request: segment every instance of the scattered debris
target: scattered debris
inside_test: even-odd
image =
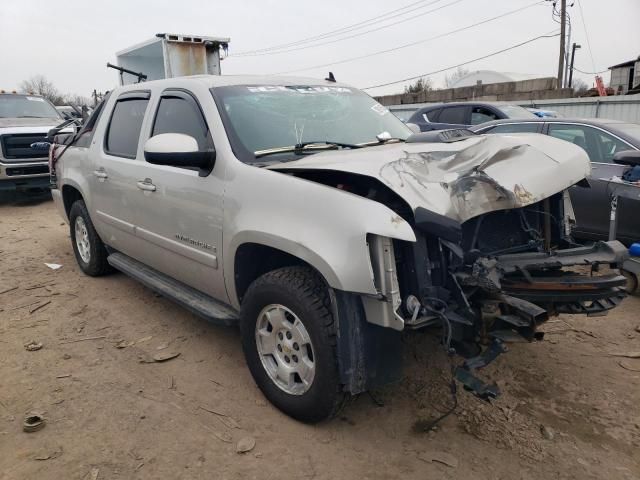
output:
[[[152,339],[154,337],[150,335],[151,336],[146,336],[141,338],[134,342],[134,344],[138,344],[143,343]]]
[[[254,448],[256,443],[255,438],[248,436],[242,438],[237,442],[236,447],[236,452],[242,454],[240,453],[245,453],[250,451]]]
[[[71,374],[64,374],[56,376],[56,378],[60,379],[64,378],[68,378],[72,376]]]
[[[424,452],[419,454],[418,457],[421,460],[425,462],[430,462],[439,463],[447,466],[453,468],[457,468],[459,464],[458,459],[452,455],[445,452],[439,452],[434,451],[430,452]]]
[[[623,361],[619,361],[618,364],[621,367],[627,370],[635,372],[640,372],[640,368],[635,368],[632,366],[628,364]]]
[[[121,349],[126,348],[135,344],[134,342],[130,342],[125,340],[120,340],[115,346],[116,348]]]
[[[15,287],[10,287],[5,289],[1,291],[0,290],[0,294],[2,294],[10,292],[15,290],[18,289],[18,286],[13,286]]]
[[[84,341],[102,339],[106,338],[106,335],[99,335],[101,336],[96,336],[88,337],[60,342],[60,344],[66,344],[80,342]]]
[[[156,347],[156,350],[162,350],[168,348],[169,344],[168,342],[164,342]]]
[[[90,472],[86,474],[83,480],[97,480],[99,475],[99,468],[95,467],[93,468],[92,468]]]
[[[631,358],[640,358],[640,351],[636,351],[638,352],[625,352],[609,353],[610,356],[618,357]]]
[[[24,344],[25,349],[28,351],[35,351],[40,350],[43,346],[41,342],[38,342],[34,340],[32,340]]]
[[[65,353],[63,356],[63,359],[66,360],[70,359],[72,358],[70,354]]]
[[[157,353],[152,357],[155,362],[164,362],[175,358],[179,356],[181,352],[159,352],[161,353]]]
[[[207,407],[199,406],[199,408],[203,410],[213,414],[219,417],[220,421],[226,426],[230,428],[240,429],[241,428],[238,422],[234,419],[226,414],[219,412]]]
[[[40,304],[30,309],[29,308],[29,313],[32,314],[38,310],[50,304],[52,302],[49,300],[44,302],[43,302]]]
[[[80,315],[86,311],[89,305],[85,304],[79,309],[70,313],[70,316],[74,317]]]
[[[23,431],[29,433],[35,432],[41,429],[45,426],[46,421],[44,417],[41,413],[29,412],[25,417],[23,423]]]
[[[51,263],[45,263],[47,262],[43,263],[49,268],[53,270],[57,270],[61,268],[62,268],[62,266],[61,264]]]
[[[37,454],[32,458],[35,460],[39,461],[43,461],[57,458],[58,457],[63,453],[63,449],[62,446],[59,446],[56,448],[51,452]]]
[[[544,425],[540,425],[540,431],[543,438],[547,440],[551,441],[555,438],[555,434],[551,428]]]
[[[639,325],[635,327],[635,331],[639,333],[640,333],[640,325]],[[0,293],[4,293],[2,292],[0,292]]]
[[[176,387],[175,380],[174,376],[169,376],[168,379],[168,389],[173,390],[175,390]]]

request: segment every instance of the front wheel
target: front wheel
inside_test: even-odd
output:
[[[242,344],[247,363],[254,379],[266,397],[278,408],[292,417],[305,422],[317,422],[334,416],[339,412],[347,397],[340,385],[336,349],[336,324],[332,314],[327,285],[315,272],[305,267],[286,267],[268,273],[259,278],[250,286],[243,299],[241,315]]]

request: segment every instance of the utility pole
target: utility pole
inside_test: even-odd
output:
[[[580,45],[574,42],[572,46],[572,50],[570,64],[568,82],[568,88],[571,88],[572,86],[573,73],[575,56],[576,49],[580,49],[581,47]]]
[[[566,0],[560,0],[561,9],[560,13],[561,17],[560,21],[561,25],[560,40],[560,48],[558,66],[558,89],[562,88],[563,82],[564,65],[565,57],[565,45],[566,23]]]

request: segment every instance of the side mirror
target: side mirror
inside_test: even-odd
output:
[[[628,150],[629,151],[624,151],[616,153],[613,158],[613,162],[617,164],[632,166],[636,166],[640,165],[640,151]]]
[[[148,139],[145,144],[144,149],[145,160],[149,163],[159,165],[165,165],[179,167],[193,167],[208,171],[212,170],[215,159],[215,150],[209,150],[203,151],[199,149],[197,142],[194,138],[188,135],[177,133],[166,133],[157,135]]]
[[[419,133],[421,132],[420,128],[417,124],[413,123],[406,123],[406,126],[414,133]]]

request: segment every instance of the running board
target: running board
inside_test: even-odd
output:
[[[194,313],[213,323],[228,326],[237,325],[239,315],[234,310],[209,296],[197,290],[167,276],[124,254],[116,252],[110,254],[107,259],[108,263],[113,267],[138,281],[152,290],[174,301]]]

